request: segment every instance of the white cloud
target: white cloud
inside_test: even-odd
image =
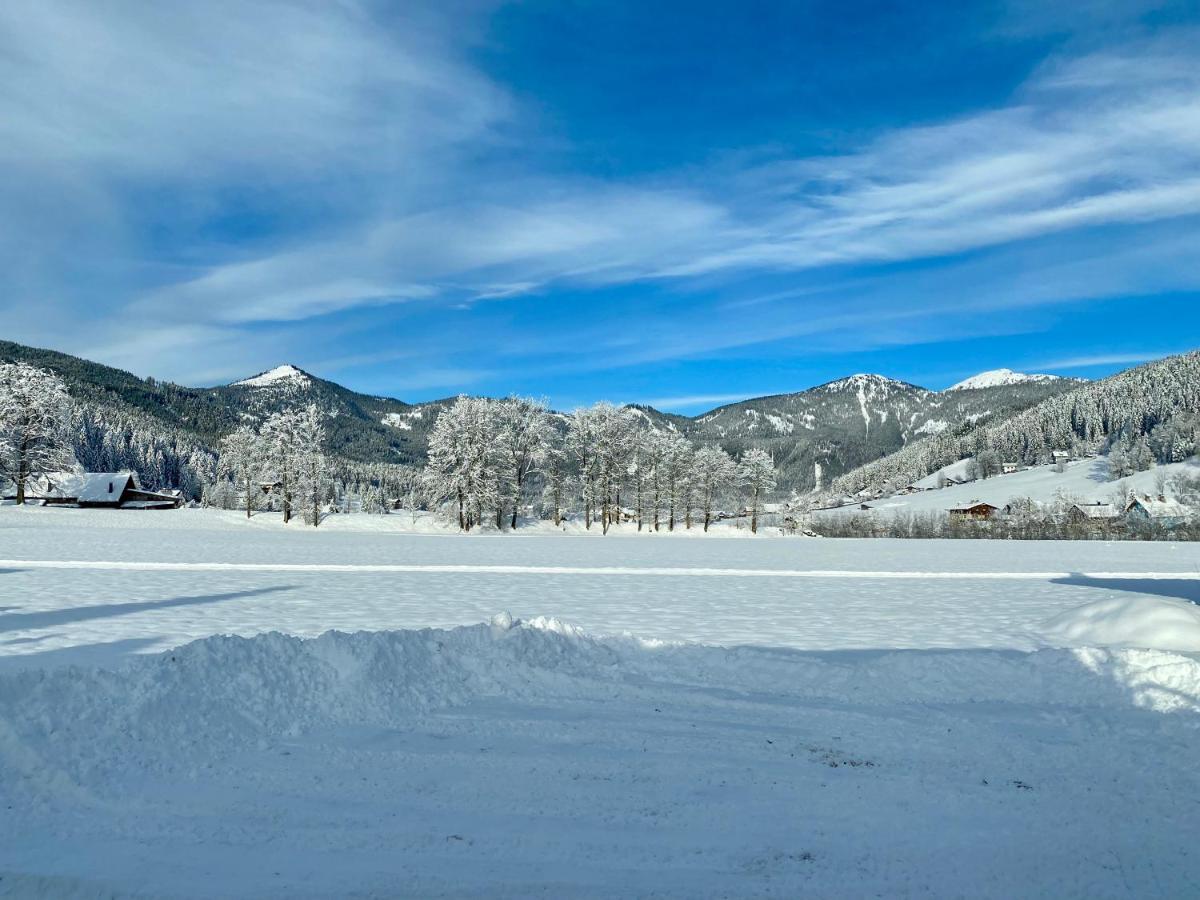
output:
[[[178,335],[211,373],[227,371],[259,343],[255,323],[302,323],[348,309],[422,301],[452,305],[527,296],[557,285],[613,285],[651,279],[683,283],[853,264],[936,258],[1095,227],[1181,220],[1179,244],[1195,240],[1200,201],[1200,73],[1194,57],[1195,34],[1047,61],[1005,105],[934,125],[896,129],[844,154],[607,181],[546,172],[511,150],[529,135],[519,102],[468,62],[464,51],[479,22],[470,15],[441,19],[401,4],[400,21],[380,21],[380,7],[359,0],[205,4],[12,0],[0,10],[0,248],[8,286],[0,310],[26,334],[53,334],[58,345],[93,348],[146,370],[183,369],[176,346],[155,335]],[[887,285],[840,293],[827,313],[796,314],[829,302],[827,295],[788,292],[787,308],[774,315],[725,303],[721,315],[698,311],[687,335],[654,321],[633,333],[626,358],[649,361],[953,313],[954,306],[1033,306],[1150,286],[1164,291],[1197,285],[1195,254],[1157,252],[1151,266],[1129,254],[1047,261],[1010,273],[977,270],[983,280],[953,297],[911,291],[890,311],[880,298]],[[246,238],[226,237],[211,221],[249,219]],[[104,322],[135,321],[146,330],[128,338]],[[924,339],[896,324],[887,340]],[[599,331],[602,341],[630,328],[622,321]],[[51,330],[37,323],[53,309]]]
[[[1195,351],[1196,346],[1173,350],[1109,353],[1103,353],[1061,358],[1038,363],[1036,367],[1054,370],[1063,370],[1124,365],[1134,365],[1170,356]]]

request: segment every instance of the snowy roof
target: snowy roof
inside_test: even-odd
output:
[[[1119,513],[1118,509],[1112,504],[1106,503],[1081,503],[1079,504],[1074,504],[1073,508],[1078,511],[1084,516],[1088,518],[1099,519],[1106,519],[1118,517]]]
[[[976,501],[958,506],[952,507],[947,511],[952,512],[967,512],[982,507],[986,507],[992,509],[998,509],[998,507],[983,501]]]
[[[1054,380],[1057,376],[1045,374],[1029,374],[1021,373],[1005,368],[983,372],[959,382],[946,390],[951,391],[983,388],[1029,382]]]
[[[83,477],[78,490],[77,499],[81,502],[104,502],[117,500],[128,486],[139,487],[134,473],[125,473],[89,473]]]
[[[293,383],[300,386],[307,386],[312,378],[296,367],[289,364],[285,364],[252,377],[233,383],[238,386],[263,387],[281,383]]]
[[[1140,497],[1131,501],[1128,510],[1137,506],[1142,508],[1150,518],[1185,518],[1189,513],[1189,509],[1178,501],[1171,499]]]

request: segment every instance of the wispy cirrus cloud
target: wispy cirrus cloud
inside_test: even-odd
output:
[[[11,2],[0,8],[0,191],[0,265],[7,274],[0,310],[15,335],[82,351],[139,370],[195,381],[262,362],[263,328],[273,327],[272,355],[319,342],[331,316],[519,300],[572,303],[571,292],[630,285],[677,286],[692,298],[694,312],[645,310],[636,325],[598,309],[583,322],[557,322],[535,336],[540,347],[616,346],[578,367],[659,362],[792,339],[875,346],[959,333],[1012,333],[1032,326],[1021,321],[961,323],[961,310],[1033,308],[1123,291],[1200,289],[1194,246],[1200,236],[1200,76],[1193,49],[1200,35],[1188,26],[1083,53],[1066,44],[1004,101],[938,122],[877,131],[838,153],[728,162],[646,175],[583,176],[537,152],[540,124],[531,104],[481,68],[470,52],[490,13],[486,2],[445,11],[412,3],[393,13],[367,0],[154,5]],[[1134,227],[1179,221],[1172,245],[1066,258],[1004,257],[1015,266],[969,264],[929,276],[882,277],[850,269],[944,259],[1092,230]],[[565,366],[553,350],[510,351],[529,342],[514,327],[502,342],[492,330],[464,335],[456,347],[424,336],[412,365],[438,375],[406,375],[404,386],[474,384],[498,355],[522,366]],[[752,278],[827,270],[827,286],[759,291]],[[349,360],[358,354],[337,350],[320,357]]]
[[[352,228],[348,233],[254,261],[217,267],[194,281],[166,288],[165,297],[204,297],[219,305],[244,306],[250,293],[296,297],[296,309],[273,313],[270,304],[250,304],[236,316],[291,317],[321,313],[321,303],[310,309],[290,283],[301,281],[322,296],[345,295],[347,304],[377,302],[377,296],[406,296],[415,289],[462,299],[449,285],[473,284],[476,297],[515,296],[553,282],[618,283],[651,278],[685,278],[725,271],[806,269],[854,263],[931,258],[1080,228],[1151,221],[1200,213],[1200,77],[1180,43],[1173,43],[1047,63],[1009,105],[939,125],[889,132],[853,154],[781,161],[743,171],[717,171],[676,184],[666,177],[653,184],[619,184],[547,179],[531,172],[481,202],[452,205]],[[381,285],[373,294],[346,288],[344,269]]]
[[[1069,370],[1115,366],[1134,365],[1162,358],[1168,356],[1190,352],[1198,348],[1193,346],[1169,350],[1154,350],[1135,352],[1101,353],[1052,359],[1035,364],[1037,367],[1052,370]]]

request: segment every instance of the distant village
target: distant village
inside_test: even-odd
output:
[[[1130,489],[1117,480],[1108,499],[1081,499],[1059,490],[1051,497],[1036,498],[1015,494],[1007,503],[993,502],[977,498],[933,508],[930,504],[908,507],[887,502],[897,498],[938,493],[946,489],[993,482],[964,460],[908,485],[888,497],[867,494],[836,496],[790,513],[792,528],[821,536],[950,537],[986,537],[1098,539],[1200,539],[1200,504],[1194,502],[1196,485],[1200,480],[1200,467],[1184,497],[1172,496],[1164,476],[1158,476],[1153,491]],[[1066,451],[1054,451],[1051,466],[1027,466],[1017,462],[1002,462],[992,479],[1037,469],[1064,473],[1069,465],[1102,460],[1096,456],[1074,458]],[[989,493],[995,495],[999,481]]]

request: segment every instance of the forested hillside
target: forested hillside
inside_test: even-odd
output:
[[[798,393],[763,397],[725,406],[696,418],[683,429],[686,435],[700,442],[718,444],[735,456],[753,447],[770,451],[780,471],[781,483],[795,490],[813,489],[815,468],[819,463],[827,486],[831,478],[964,423],[994,421],[1075,388],[1080,381],[1044,376],[1016,381],[986,382],[979,388],[959,388],[938,392],[878,375],[856,375]]]
[[[966,423],[845,474],[831,485],[839,493],[888,494],[955,461],[988,454],[1025,464],[1048,463],[1054,450],[1068,450],[1074,455],[1115,451],[1118,466],[1128,459],[1148,466],[1151,461],[1176,462],[1196,453],[1200,430],[1200,351],[1156,361],[1048,399],[1027,410],[994,423]]]

